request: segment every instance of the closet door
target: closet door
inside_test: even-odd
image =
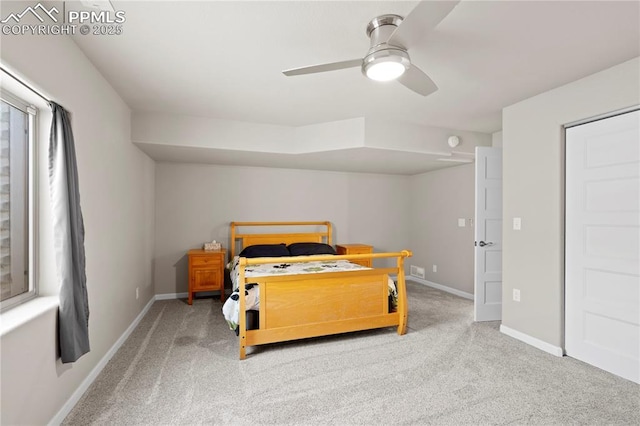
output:
[[[569,128],[566,132],[565,310],[565,348],[568,355],[638,383],[640,379],[640,199],[640,110]]]

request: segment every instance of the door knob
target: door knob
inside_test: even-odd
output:
[[[480,247],[489,246],[493,245],[495,243],[491,242],[487,242],[481,241],[478,244]]]

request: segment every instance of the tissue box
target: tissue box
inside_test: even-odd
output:
[[[219,243],[213,242],[211,243],[204,243],[204,250],[207,251],[221,250],[221,244]]]

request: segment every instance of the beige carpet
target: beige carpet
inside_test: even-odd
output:
[[[472,323],[472,301],[409,282],[409,329],[406,336],[398,336],[393,328],[265,346],[250,350],[246,361],[237,361],[237,337],[227,328],[218,299],[197,299],[191,307],[182,300],[158,301],[92,385],[63,423],[70,425],[104,424],[115,425],[138,424],[384,424],[531,424],[640,425],[640,386],[570,358],[557,358],[504,335],[498,331],[498,323]]]

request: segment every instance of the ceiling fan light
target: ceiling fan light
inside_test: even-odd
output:
[[[366,69],[366,76],[370,79],[377,81],[389,81],[394,80],[401,76],[406,70],[406,69],[402,63],[394,61],[387,60],[383,61],[378,61],[369,65]]]
[[[377,81],[389,81],[394,80],[401,76],[405,71],[409,69],[411,65],[409,57],[406,51],[394,48],[385,48],[372,52],[363,59],[362,72],[370,79]]]

